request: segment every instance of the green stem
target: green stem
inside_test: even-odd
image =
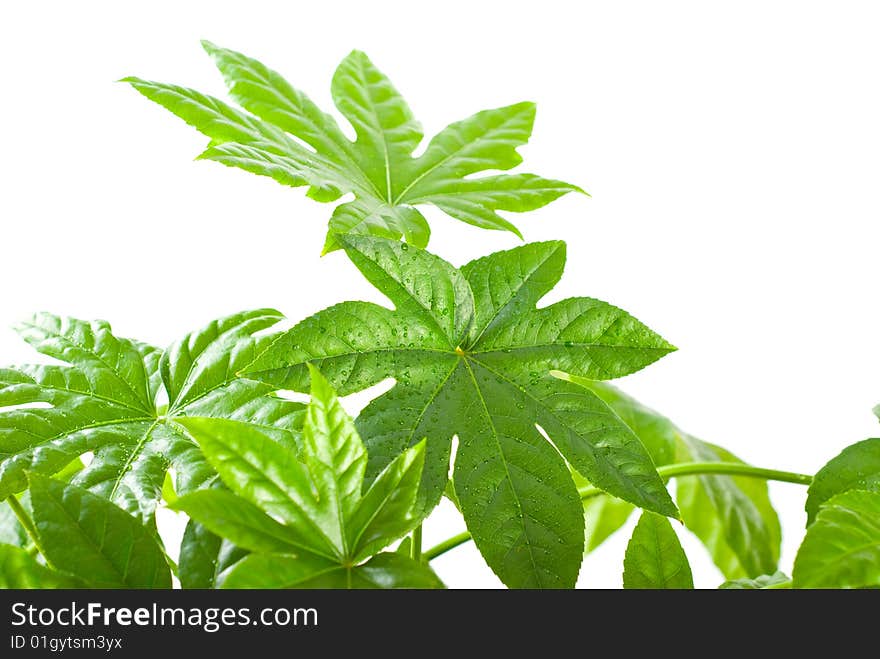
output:
[[[763,479],[805,485],[810,485],[814,477],[804,474],[756,467],[740,463],[716,462],[695,462],[660,466],[656,470],[664,480],[682,476],[720,474]],[[449,538],[424,552],[424,558],[429,561],[470,540],[472,535],[466,531]],[[578,489],[581,500],[586,500],[605,493],[602,489],[591,486],[586,486]]]
[[[411,558],[416,561],[422,561],[422,526],[420,523],[413,531],[411,538]]]
[[[45,557],[45,552],[41,549],[38,533],[35,525],[30,516],[18,500],[15,495],[10,495],[6,500],[10,508],[13,512],[29,537],[37,551]],[[46,564],[52,567],[47,557],[46,559]]]
[[[424,558],[429,561],[458,546],[470,540],[471,536],[467,530],[443,541],[424,552]]]
[[[656,470],[662,478],[666,479],[683,476],[721,474],[748,477],[785,482],[804,485],[809,485],[813,479],[811,475],[754,467],[750,465],[739,463],[713,462],[694,463],[684,463],[660,466]],[[603,494],[604,490],[591,486],[586,486],[578,490],[582,501]]]

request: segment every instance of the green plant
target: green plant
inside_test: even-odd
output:
[[[537,306],[562,277],[566,246],[561,242],[530,243],[456,267],[425,250],[429,227],[415,206],[430,203],[458,219],[484,228],[516,230],[495,212],[535,209],[578,187],[525,174],[469,177],[476,172],[511,169],[521,161],[515,149],[529,138],[535,108],[528,103],[487,111],[445,128],[417,159],[411,156],[423,135],[407,106],[388,80],[359,51],[346,57],[333,79],[334,102],[358,134],[355,142],[346,139],[334,120],[256,60],[206,43],[243,111],[191,90],[131,78],[132,85],[212,138],[205,157],[308,189],[311,197],[328,202],[353,192],[355,199],[336,206],[324,251],[340,249],[395,308],[363,302],[338,303],[281,332],[272,332],[282,314],[264,309],[220,318],[163,350],[112,334],[109,324],[38,314],[17,328],[26,342],[60,363],[0,369],[0,526],[0,586],[7,588],[169,588],[175,576],[182,588],[441,588],[430,562],[471,539],[506,586],[572,588],[583,558],[642,509],[622,562],[625,588],[694,588],[692,573],[678,536],[679,521],[700,540],[732,589],[880,586],[880,439],[864,440],[845,449],[813,476],[751,466],[721,447],[696,439],[605,381],[636,372],[675,348],[624,310],[585,296]],[[766,487],[769,479],[807,486],[807,530],[790,578],[778,570],[781,530]],[[444,495],[460,509],[468,530],[425,550],[421,528]],[[164,545],[155,513],[163,505],[188,517],[176,563]],[[351,420],[336,398],[392,378],[395,384]],[[311,394],[308,406],[288,399],[286,390]]]
[[[382,238],[338,236],[339,243],[366,278],[393,302],[396,310],[361,302],[340,303],[307,319],[276,338],[246,371],[247,375],[288,390],[305,391],[309,382],[308,364],[316,364],[342,395],[358,391],[392,376],[397,386],[368,405],[357,419],[370,456],[367,476],[372,477],[407,447],[427,436],[426,462],[420,500],[425,509],[433,508],[446,488],[453,435],[459,437],[452,484],[466,522],[488,563],[508,585],[528,587],[572,587],[583,556],[583,514],[568,464],[592,482],[622,498],[660,514],[678,515],[648,453],[633,432],[591,391],[550,375],[553,368],[593,378],[613,378],[636,371],[673,350],[672,346],[627,313],[603,302],[588,298],[571,298],[539,310],[534,306],[560,279],[566,255],[563,242],[531,244],[480,259],[457,269],[433,254]],[[535,424],[541,427],[553,444],[544,439]]]
[[[516,149],[528,141],[535,117],[535,104],[525,102],[480,112],[446,127],[431,140],[422,156],[411,156],[423,139],[422,128],[400,94],[363,52],[353,51],[340,64],[333,77],[331,89],[334,104],[355,131],[356,141],[348,140],[333,117],[323,111],[276,72],[242,54],[203,41],[204,48],[214,60],[229,88],[230,95],[247,113],[218,99],[183,87],[130,77],[123,79],[145,96],[166,108],[211,139],[209,147],[199,157],[269,177],[287,186],[308,186],[308,196],[319,202],[333,202],[350,192],[356,199],[339,204],[331,216],[324,252],[337,248],[334,234],[370,234],[396,239],[403,236],[408,243],[421,247],[427,246],[431,228],[416,206],[431,205],[460,221],[486,229],[520,232],[495,211],[522,212],[537,209],[571,191],[583,192],[577,186],[524,173],[473,178],[473,174],[490,170],[514,169],[522,160]]]

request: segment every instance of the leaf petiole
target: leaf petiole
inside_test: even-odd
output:
[[[14,494],[10,494],[6,500],[10,508],[33,543],[33,551],[42,554],[45,558],[45,554],[41,547],[38,533],[35,525],[31,517],[18,500]],[[47,557],[47,564],[52,567]]]
[[[416,561],[422,561],[422,526],[420,523],[413,531],[411,537],[411,558]]]

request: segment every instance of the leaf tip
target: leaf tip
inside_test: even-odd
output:
[[[325,390],[329,390],[330,386],[329,383],[316,366],[310,362],[306,362],[310,380],[310,395],[313,397],[320,396]]]
[[[341,242],[342,234],[340,234],[331,230],[328,230],[320,256],[322,257],[330,253],[338,250],[342,248]]]
[[[357,60],[368,63],[371,61],[365,51],[358,49],[352,49],[346,56],[344,59],[347,60]]]
[[[536,113],[537,109],[537,103],[533,101],[522,101],[514,104],[511,107],[518,111],[531,114],[533,117]]]

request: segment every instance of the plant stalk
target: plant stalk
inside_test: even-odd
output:
[[[411,558],[416,561],[422,561],[422,525],[420,524],[412,531],[411,542]]]
[[[727,475],[756,478],[803,485],[810,485],[814,477],[809,475],[792,472],[761,468],[741,463],[717,462],[696,462],[665,465],[657,468],[658,474],[665,480],[676,477],[699,475]],[[424,552],[424,558],[429,561],[470,540],[472,536],[467,530],[443,541]],[[578,489],[581,500],[587,500],[606,492],[593,486],[586,486]]]
[[[756,467],[740,463],[712,462],[696,462],[694,463],[684,463],[660,466],[656,470],[662,478],[667,479],[677,477],[695,475],[725,475],[749,477],[805,485],[809,485],[814,478],[809,475]],[[581,499],[585,500],[603,494],[604,491],[593,486],[586,486],[578,489]]]
[[[425,559],[429,561],[466,542],[471,539],[471,535],[468,531],[464,531],[441,542],[424,552]]]

